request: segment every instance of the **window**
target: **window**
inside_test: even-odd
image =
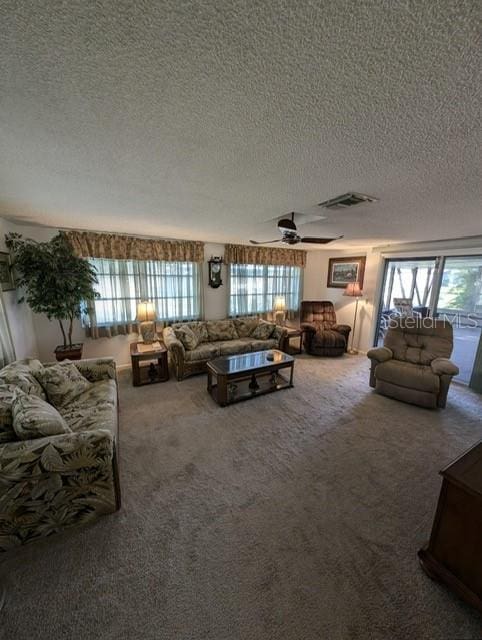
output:
[[[149,300],[154,303],[159,320],[183,320],[200,318],[201,312],[201,277],[199,264],[192,262],[141,261],[131,260],[90,259],[89,262],[96,268],[98,281],[96,288],[100,296],[95,301],[95,324],[101,326],[135,322],[137,303],[141,300]]]
[[[230,297],[229,310],[231,316],[261,313],[272,311],[274,307],[275,298],[284,297],[287,311],[297,312],[300,304],[301,280],[302,271],[300,267],[277,265],[260,265],[230,264]]]

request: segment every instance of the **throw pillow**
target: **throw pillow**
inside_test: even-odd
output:
[[[237,333],[240,338],[250,337],[255,328],[258,326],[259,320],[257,316],[251,316],[249,317],[235,318],[233,321],[236,328]]]
[[[17,437],[22,440],[27,440],[37,438],[62,434],[71,432],[65,421],[55,408],[37,396],[24,393],[19,387],[14,393],[12,404],[13,428]]]
[[[196,322],[188,324],[193,332],[198,338],[198,343],[204,343],[209,341],[209,336],[205,322]]]
[[[239,338],[234,323],[230,320],[222,320],[220,321],[210,321],[206,322],[207,329],[209,336],[210,341],[223,341],[237,339]]]
[[[40,361],[33,359],[24,359],[12,363],[3,368],[0,372],[0,383],[4,385],[13,385],[21,389],[28,394],[33,394],[45,400],[46,396],[42,387],[36,378],[36,374],[44,368]]]
[[[82,375],[74,364],[70,362],[65,361],[61,363],[45,367],[36,373],[37,380],[40,382],[47,396],[48,401],[55,407],[59,409],[66,406],[75,398],[91,388],[92,384]]]
[[[198,337],[189,326],[185,325],[174,329],[175,334],[177,339],[181,341],[184,346],[187,350],[192,350],[196,348],[200,342]]]
[[[261,321],[251,334],[251,337],[257,339],[262,340],[266,340],[270,338],[272,334],[275,329],[276,325],[272,323]]]

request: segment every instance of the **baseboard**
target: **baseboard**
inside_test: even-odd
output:
[[[120,371],[129,370],[132,368],[130,364],[125,364],[121,365],[117,365],[116,367],[117,371]]]

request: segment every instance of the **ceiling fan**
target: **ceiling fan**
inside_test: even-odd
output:
[[[258,241],[250,240],[251,244],[258,245],[281,242],[291,245],[297,244],[301,242],[305,243],[320,244],[326,244],[335,240],[343,238],[343,236],[340,236],[332,238],[311,237],[311,236],[302,237],[298,234],[296,225],[294,221],[295,212],[291,212],[291,219],[288,218],[279,220],[278,225],[278,229],[282,235],[281,239],[279,239],[268,241]]]

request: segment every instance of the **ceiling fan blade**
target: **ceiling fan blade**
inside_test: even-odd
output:
[[[301,238],[301,242],[305,243],[322,244],[326,244],[344,237],[343,235],[337,237],[331,238],[308,237],[303,237]]]
[[[250,243],[254,245],[261,245],[265,244],[281,242],[281,239],[275,239],[277,240],[265,241],[258,241],[250,240]]]

